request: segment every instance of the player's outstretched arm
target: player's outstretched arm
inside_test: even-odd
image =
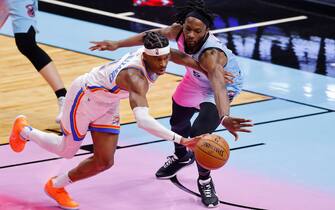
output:
[[[147,32],[143,32],[125,39],[120,40],[116,41],[109,40],[99,41],[92,41],[93,47],[92,45],[89,49],[93,51],[95,50],[104,51],[106,50],[113,51],[117,50],[118,48],[136,46],[143,45],[143,39],[146,33]],[[172,25],[164,28],[149,30],[151,31],[155,31],[160,33],[165,36],[170,40],[174,40],[181,29],[181,25],[179,24],[174,24]]]
[[[207,74],[207,72],[203,71],[200,66],[199,63],[190,56],[173,48],[172,47],[170,53],[171,55],[170,60],[175,63],[180,65],[187,66],[192,68],[203,72]]]
[[[175,63],[180,65],[187,66],[202,72],[208,77],[207,71],[206,71],[201,68],[199,63],[190,56],[178,50],[171,48],[171,55],[170,60]],[[233,83],[234,75],[228,71],[222,70],[221,73],[223,72],[224,80],[225,78],[226,83]]]

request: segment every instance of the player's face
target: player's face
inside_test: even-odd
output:
[[[159,56],[150,56],[145,54],[144,58],[149,68],[149,71],[156,73],[158,75],[162,75],[165,73],[168,62],[170,58],[170,54]]]
[[[183,26],[183,32],[186,45],[186,46],[190,51],[194,51],[199,45],[209,30],[204,23],[200,20],[196,18],[192,17],[187,17]]]

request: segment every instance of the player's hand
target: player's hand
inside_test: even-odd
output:
[[[252,122],[252,120],[241,118],[237,118],[228,116],[223,119],[222,124],[235,138],[235,141],[237,141],[239,137],[237,133],[238,132],[245,132],[249,133],[252,131],[246,128],[251,127],[254,125],[250,122]]]
[[[224,78],[226,83],[232,84],[233,82],[233,80],[235,77],[232,73],[225,70],[224,71]]]
[[[119,48],[118,43],[117,41],[111,41],[106,40],[102,41],[93,41],[89,42],[93,44],[94,45],[89,48],[92,51],[96,50],[103,51],[107,50],[112,51],[113,51]]]
[[[201,139],[196,137],[194,138],[186,138],[182,137],[180,144],[181,144],[185,146],[193,151],[194,150],[197,143],[197,142]]]
[[[180,143],[193,151],[195,148],[197,143],[203,136],[208,135],[210,134],[202,134],[204,135],[197,136],[193,138],[184,138],[183,136]]]

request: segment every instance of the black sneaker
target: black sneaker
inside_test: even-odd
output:
[[[165,163],[155,174],[158,179],[168,179],[172,177],[181,169],[186,166],[191,165],[194,161],[194,156],[192,152],[188,152],[185,156],[179,159],[178,158],[175,154],[166,158],[168,159]]]
[[[211,208],[216,207],[219,205],[219,200],[216,194],[216,193],[213,182],[212,183],[212,178],[208,178],[210,179],[204,180],[198,179],[197,184],[198,182],[198,189],[201,195],[201,200],[203,204],[207,207]]]

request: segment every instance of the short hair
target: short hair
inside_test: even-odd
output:
[[[169,45],[169,40],[164,36],[157,32],[151,31],[147,31],[149,32],[146,32],[143,38],[144,46],[145,48],[150,49],[163,48]]]
[[[214,23],[214,19],[215,17],[214,13],[209,10],[209,9],[205,7],[205,4],[203,0],[188,0],[185,6],[177,8],[177,13],[175,17],[177,23],[184,24],[185,20],[186,20],[187,16],[190,12],[197,12],[207,20],[209,24],[208,26],[209,28],[213,27]]]

